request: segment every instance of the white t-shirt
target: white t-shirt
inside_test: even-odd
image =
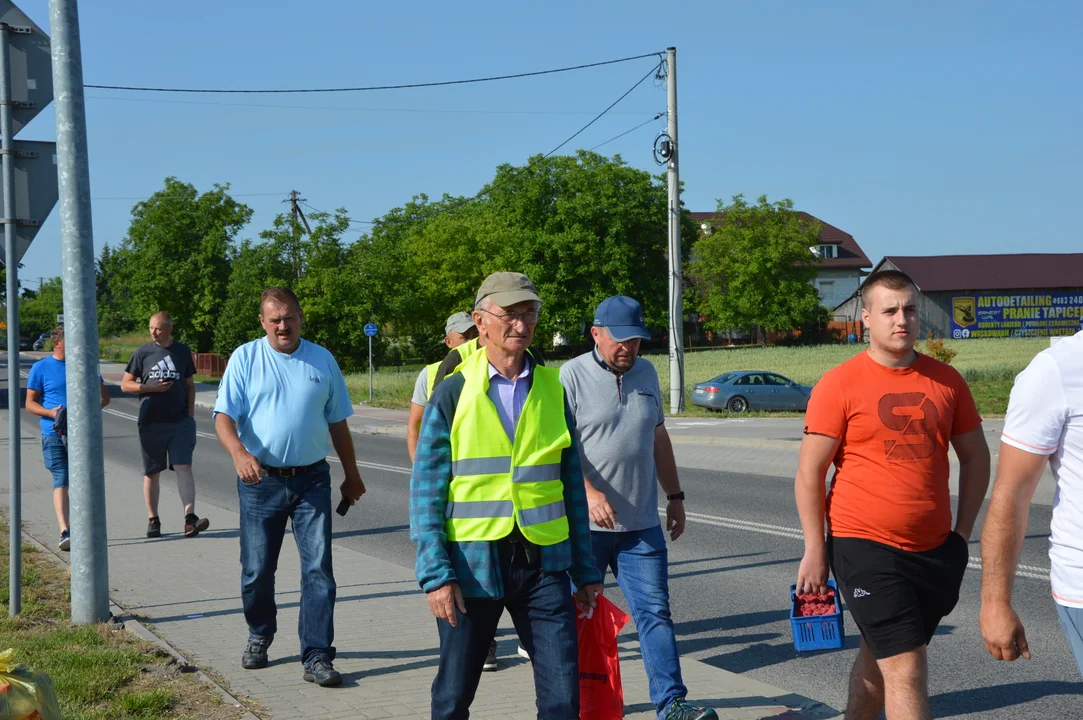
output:
[[[1002,437],[1003,442],[1029,453],[1049,455],[1051,468],[1056,482],[1050,537],[1051,584],[1054,598],[1060,605],[1083,608],[1083,331],[1039,353],[1017,378],[1012,389]]]

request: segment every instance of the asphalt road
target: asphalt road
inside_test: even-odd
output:
[[[845,703],[846,678],[856,650],[856,629],[846,616],[847,649],[798,656],[793,647],[787,611],[788,589],[795,578],[802,547],[789,479],[686,469],[680,472],[691,522],[685,536],[670,546],[672,608],[682,655],[752,677],[841,709]],[[943,623],[930,648],[930,690],[935,718],[1011,717],[1033,719],[1083,717],[1083,684],[1062,634],[1043,571],[1048,569],[1047,545],[1050,506],[1034,504],[1021,563],[1030,568],[1016,583],[1016,606],[1026,625],[1034,660],[1009,664],[993,662],[985,653],[977,627],[980,575],[973,567],[966,574],[958,607]],[[343,519],[336,516],[335,540],[362,552],[412,569],[415,550],[408,537],[408,462],[404,440],[380,436],[354,436],[368,493]],[[198,409],[199,442],[194,463],[200,500],[236,511],[237,500],[232,462],[214,438],[210,411]],[[132,492],[141,493],[140,453],[134,420],[138,402],[113,388],[114,398],[104,417],[105,452],[112,462],[131,471],[128,477],[111,476],[107,481],[130,483]],[[163,532],[179,532],[182,522],[180,508],[162,508]],[[110,533],[144,531],[146,519],[131,517],[132,529],[110,528]],[[710,696],[711,688],[692,688],[692,695]],[[976,541],[971,546],[972,559],[980,556]],[[341,479],[341,469],[332,464],[333,475]],[[23,422],[36,422],[24,411]]]

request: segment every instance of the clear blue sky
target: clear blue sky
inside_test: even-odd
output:
[[[588,63],[677,47],[681,153],[686,208],[706,211],[735,193],[793,199],[797,206],[853,234],[874,262],[886,254],[1066,252],[1083,250],[1078,210],[1083,162],[1083,96],[1081,88],[1083,8],[1078,2],[682,2],[418,2],[378,3],[345,0],[189,0],[183,3],[84,0],[80,6],[86,83],[231,88],[269,88],[389,84],[456,79]],[[291,188],[321,210],[344,206],[355,220],[372,220],[419,194],[474,194],[503,162],[521,164],[533,153],[549,151],[649,71],[650,59],[547,77],[448,88],[304,96],[170,96],[87,90],[95,245],[118,244],[125,234],[134,200],[152,194],[170,174],[204,189],[225,181],[256,213],[247,238],[267,227]],[[665,91],[648,80],[572,145],[589,148],[665,110]],[[55,210],[24,258],[23,279],[59,275],[59,224]],[[663,121],[655,122],[599,150],[655,173],[650,146]],[[55,138],[52,112],[42,113],[19,137],[29,139]],[[21,0],[21,7],[47,30],[47,0]]]

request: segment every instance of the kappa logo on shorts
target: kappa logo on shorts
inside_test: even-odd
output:
[[[889,429],[900,432],[905,441],[891,440],[884,440],[885,455],[890,462],[914,462],[931,457],[937,450],[936,435],[939,423],[939,413],[934,403],[921,392],[887,394],[881,397],[878,406],[878,415],[883,425]]]
[[[855,599],[868,596],[872,595],[867,591],[861,588],[855,588],[852,594],[853,598]]]
[[[310,376],[309,379],[311,382],[318,383],[320,382],[320,378],[317,376]]]

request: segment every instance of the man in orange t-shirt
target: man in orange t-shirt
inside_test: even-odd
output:
[[[808,407],[794,490],[806,544],[797,579],[798,592],[825,592],[829,564],[863,639],[851,674],[846,719],[876,718],[885,708],[888,720],[924,720],[930,717],[926,647],[942,618],[954,609],[969,556],[967,544],[989,483],[990,458],[975,403],[965,380],[950,366],[914,351],[919,329],[918,292],[910,278],[898,270],[873,273],[862,286],[862,317],[870,337],[869,349],[825,374],[813,391]],[[953,531],[949,485],[948,444],[954,447],[960,463],[959,503]],[[825,494],[825,475],[833,463],[836,469],[829,494]]]

